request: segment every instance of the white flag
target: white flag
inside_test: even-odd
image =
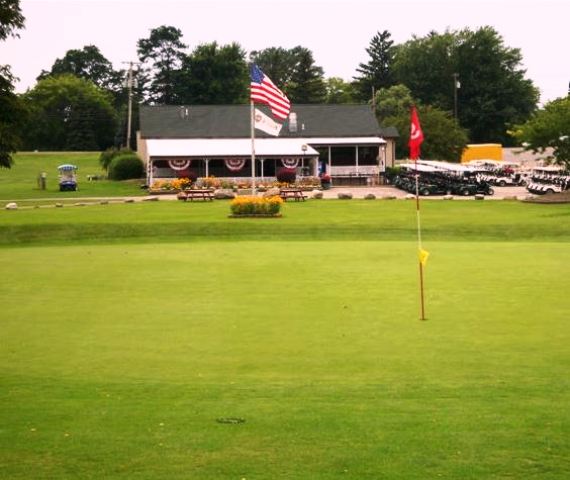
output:
[[[274,136],[278,136],[282,127],[282,125],[276,122],[268,116],[261,111],[256,108],[254,112],[254,127],[270,135]]]

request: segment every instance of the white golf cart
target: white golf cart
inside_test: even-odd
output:
[[[531,193],[540,195],[545,194],[559,193],[569,189],[570,187],[570,176],[569,172],[565,171],[560,167],[552,166],[548,166],[544,167],[535,167],[526,189]]]
[[[65,164],[58,166],[59,176],[59,191],[75,191],[78,189],[77,182],[77,176],[76,174],[78,167],[74,165],[70,164]]]

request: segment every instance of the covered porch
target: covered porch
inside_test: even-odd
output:
[[[311,144],[319,153],[319,171],[331,175],[333,185],[339,186],[344,185],[375,185],[381,182],[385,172],[386,162],[386,147],[387,143],[382,137],[356,137],[352,138],[317,138],[311,139]]]
[[[147,176],[149,184],[159,179],[169,179],[186,176],[205,177],[213,176],[219,178],[236,180],[254,177],[261,180],[274,180],[279,167],[296,168],[298,176],[317,176],[319,172],[319,153],[301,139],[255,139],[255,164],[252,166],[252,139],[148,139],[146,143],[146,151],[144,157],[147,167]]]

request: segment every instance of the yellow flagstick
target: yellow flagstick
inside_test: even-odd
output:
[[[422,248],[421,227],[420,209],[419,192],[419,176],[417,168],[417,160],[416,158],[415,163],[416,203],[417,230],[418,244],[419,265],[420,287],[420,304],[421,308],[420,315],[421,313],[420,320],[426,320],[425,315],[424,286],[423,273],[423,268],[426,264],[429,253]]]

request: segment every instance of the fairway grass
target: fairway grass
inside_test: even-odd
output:
[[[17,211],[0,211],[0,245],[44,244],[48,243],[179,242],[221,240],[233,241],[250,240],[350,240],[357,239],[377,241],[414,239],[416,235],[415,202],[400,200],[367,201],[363,200],[313,200],[308,202],[288,203],[282,207],[283,217],[270,219],[229,219],[229,202],[223,201],[192,203],[168,201],[82,206],[67,205],[63,207],[30,208]],[[517,202],[462,202],[422,201],[422,229],[426,240],[485,241],[570,241],[570,205],[534,205]]]
[[[88,181],[88,176],[103,176],[107,173],[102,169],[99,163],[100,152],[24,152],[14,155],[14,164],[11,169],[0,169],[0,201],[18,200],[18,204],[25,204],[22,200],[51,199],[52,203],[66,201],[71,198],[133,196],[146,195],[146,191],[140,189],[141,180],[119,182],[106,180]],[[77,177],[78,191],[72,191],[60,192],[57,166],[69,163],[78,166]],[[41,190],[38,186],[37,179],[41,172],[47,173],[46,190]]]
[[[2,304],[0,478],[189,479],[566,479],[570,477],[569,348],[567,267],[570,263],[568,207],[523,205],[512,203],[435,203],[425,207],[425,246],[431,253],[426,272],[426,322],[419,321],[417,265],[413,209],[409,202],[329,202],[286,205],[283,218],[260,222],[226,219],[228,205],[217,201],[213,205],[168,203],[0,212],[0,251]]]

